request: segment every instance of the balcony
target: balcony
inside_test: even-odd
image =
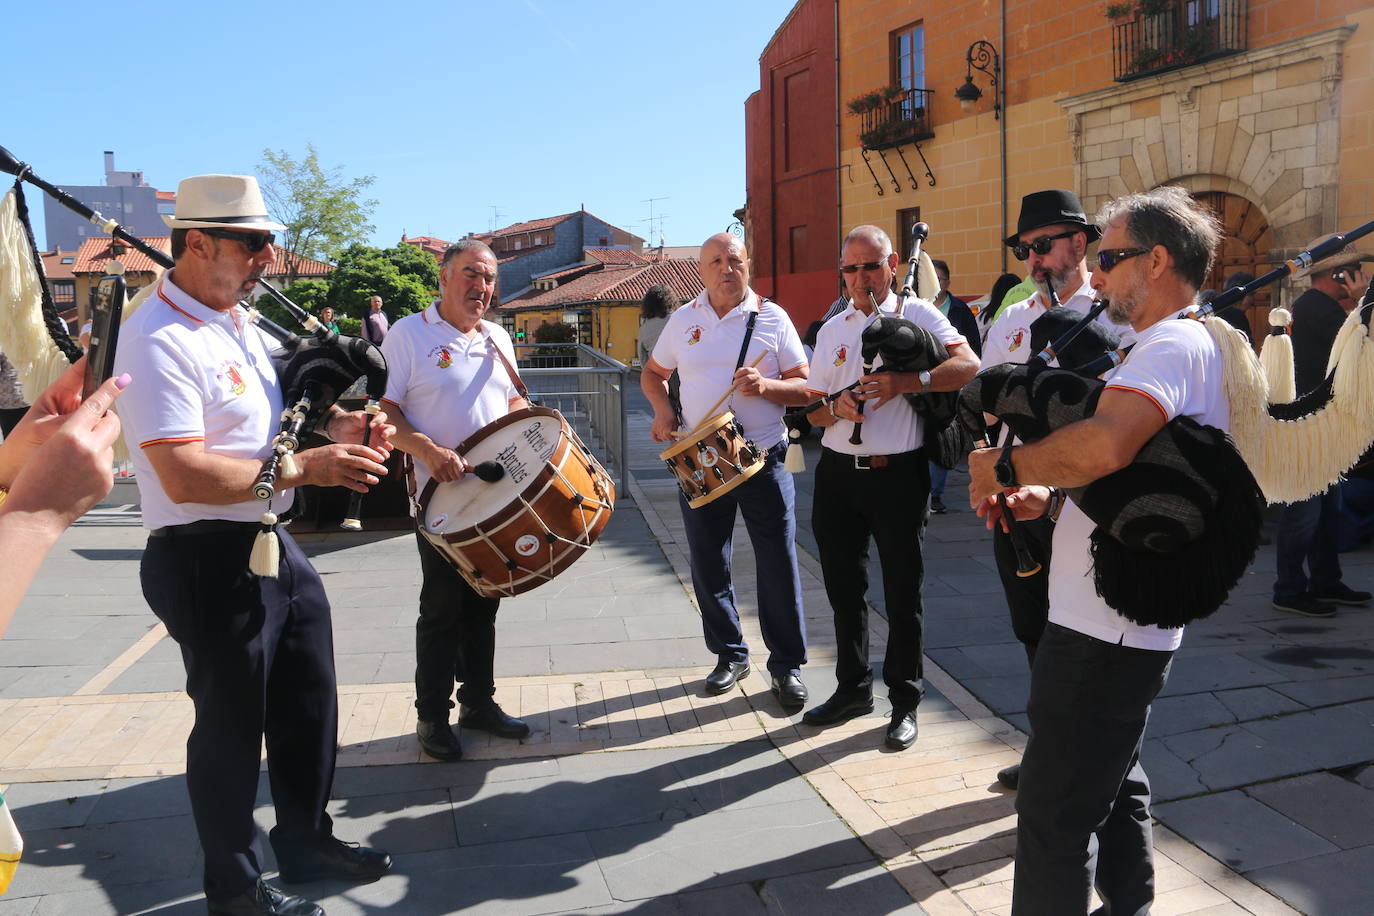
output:
[[[1187,66],[1246,50],[1246,1],[1241,0],[1128,0],[1107,6],[1107,15],[1115,20],[1112,27],[1112,54],[1114,80],[1123,82]]]
[[[912,143],[935,137],[930,120],[930,101],[934,91],[923,89],[904,89],[895,85],[872,91],[849,102],[849,110],[860,117],[860,141],[864,150],[875,151],[893,148],[905,143]]]

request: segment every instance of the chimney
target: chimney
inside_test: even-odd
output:
[[[115,171],[115,166],[114,151],[104,151],[104,166],[106,175],[108,180],[109,175]]]

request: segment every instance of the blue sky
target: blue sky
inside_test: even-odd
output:
[[[267,146],[300,155],[313,141],[324,165],[342,165],[349,176],[375,175],[374,244],[393,245],[403,232],[451,239],[492,228],[494,204],[503,224],[585,208],[598,216],[648,238],[649,197],[669,245],[693,245],[729,225],[734,210],[745,203],[743,100],[758,87],[758,56],[794,0],[696,0],[692,3],[501,0],[485,4],[448,0],[423,5],[367,2],[91,3],[9,3],[5,13],[6,51],[0,58],[0,84],[8,87],[0,143],[54,184],[103,184],[103,149],[115,150],[117,169],[142,170],[150,184],[171,191],[185,175],[208,172],[253,172]],[[29,189],[41,241],[41,207]]]

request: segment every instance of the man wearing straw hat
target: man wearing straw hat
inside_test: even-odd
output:
[[[337,840],[327,811],[336,760],[337,702],[330,608],[318,575],[289,534],[280,530],[281,554],[277,577],[258,576],[246,568],[263,507],[252,493],[283,408],[281,384],[269,359],[270,340],[252,325],[240,303],[274,259],[272,232],[284,228],[269,218],[256,181],[251,176],[201,175],[180,182],[175,215],[167,218],[175,265],[121,333],[115,371],[134,377],[118,407],[142,496],[143,524],[151,530],[140,568],[145,598],[181,648],[196,719],[187,743],[187,786],[204,857],[204,886],[210,914],[322,915],[315,903],[282,892],[260,879],[265,864],[254,816],[263,739],[276,817],[270,836],[283,882],[375,879],[389,871],[392,862],[386,853]],[[281,504],[289,506],[296,486],[309,484],[365,490],[387,472],[384,416],[372,423],[384,434],[375,448],[359,445],[367,420],[334,407],[320,426],[336,443],[298,453],[295,472],[278,476]]]
[[[1344,585],[1336,546],[1341,512],[1341,489],[1338,482],[1321,493],[1283,507],[1276,538],[1276,575],[1271,606],[1278,611],[1309,617],[1332,617],[1337,613],[1334,605],[1361,606],[1369,603],[1372,594]],[[1313,265],[1308,274],[1312,286],[1293,302],[1291,332],[1296,390],[1300,395],[1316,388],[1325,379],[1330,352],[1350,307],[1362,297],[1368,280],[1360,265],[1374,258],[1348,246]],[[1332,238],[1329,234],[1313,240],[1309,249]]]
[[[718,659],[704,686],[709,694],[723,694],[751,672],[749,651],[741,629],[731,574],[732,536],[737,509],[744,519],[756,557],[759,621],[768,656],[772,690],[785,710],[799,710],[808,697],[799,672],[806,659],[806,638],[795,546],[794,484],[782,464],[786,449],[782,407],[807,403],[805,384],[808,367],[801,340],[785,311],[750,290],[748,253],[741,241],[725,232],[710,237],[702,246],[698,267],[705,291],[670,316],[641,375],[641,387],[655,411],[651,434],[655,442],[671,442],[677,420],[668,395],[668,379],[675,369],[681,377],[680,397],[685,430],[694,429],[719,407],[733,411],[749,439],[767,454],[765,467],[740,486],[695,509],[679,494],[691,556],[694,585],[707,647]]]

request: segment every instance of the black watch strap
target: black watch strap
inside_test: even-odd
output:
[[[1011,457],[1014,446],[1009,442],[1004,448],[1001,455],[995,464],[994,468],[996,479],[999,485],[1004,488],[1014,487],[1018,485],[1016,473]]]

